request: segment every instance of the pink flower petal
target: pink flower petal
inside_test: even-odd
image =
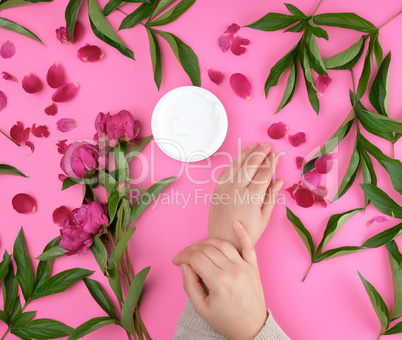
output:
[[[304,181],[306,185],[310,186],[310,189],[314,190],[313,189],[319,186],[322,178],[322,174],[320,173],[315,169],[312,170],[306,173],[302,176],[303,180]]]
[[[69,177],[64,174],[60,174],[59,173],[58,178],[61,182],[64,182],[65,179]]]
[[[14,76],[10,74],[7,72],[3,71],[2,74],[3,74],[2,78],[6,80],[13,81],[18,83],[18,79]]]
[[[28,141],[24,144],[27,146],[31,149],[31,153],[29,155],[33,153],[35,150],[34,144],[32,142]]]
[[[321,196],[314,193],[314,198],[316,203],[317,201],[322,207],[326,208],[328,205],[328,203],[326,199],[325,199]]]
[[[213,69],[209,67],[207,68],[208,72],[208,75],[211,81],[217,85],[219,85],[222,81],[224,76],[223,73],[217,70]]]
[[[319,75],[315,82],[317,91],[318,94],[323,95],[330,84],[331,84],[332,80],[333,79],[326,75]]]
[[[77,94],[79,89],[79,85],[76,83],[66,83],[57,89],[55,93],[53,94],[52,99],[55,102],[63,102],[68,101],[74,98]]]
[[[52,116],[56,115],[58,111],[58,108],[56,103],[52,103],[51,105],[45,108],[45,110],[44,110],[47,115]]]
[[[19,213],[22,214],[26,214],[35,212],[37,208],[37,203],[35,199],[29,195],[27,194],[22,193],[15,195],[12,200],[12,205],[15,210]]]
[[[314,203],[315,202],[314,195],[311,191],[305,188],[301,187],[294,193],[294,197],[298,205],[305,208],[311,207]]]
[[[252,92],[251,85],[249,81],[243,74],[239,73],[234,73],[230,78],[230,84],[233,90],[236,94],[237,95],[242,98],[248,100],[252,98]]]
[[[231,47],[230,47],[233,54],[238,55],[238,56],[243,54],[246,52],[246,48],[242,46],[245,45],[247,45],[251,42],[247,39],[245,39],[237,35],[234,35],[232,42]]]
[[[48,70],[46,79],[49,86],[53,88],[57,88],[61,86],[65,83],[65,71],[63,66],[59,62],[55,62]]]
[[[295,183],[295,185],[294,183],[291,187],[284,189],[287,191],[288,191],[292,198],[294,199],[294,193],[296,189],[297,189],[299,185]]]
[[[222,52],[227,52],[230,48],[232,43],[233,37],[232,35],[224,35],[224,34],[219,37],[218,42],[219,47],[222,49]]]
[[[305,133],[301,132],[300,132],[293,135],[288,135],[288,137],[289,141],[292,146],[297,147],[302,144],[306,142],[306,138]]]
[[[224,33],[225,35],[225,33],[233,35],[239,31],[240,30],[240,26],[234,23],[229,26],[228,27]]]
[[[17,122],[10,130],[10,137],[16,142],[20,144],[24,144],[28,141],[30,130],[30,128],[28,128],[24,129],[24,126],[22,122],[18,121]]]
[[[49,135],[48,127],[44,125],[39,125],[41,126],[36,127],[36,124],[33,124],[31,130],[32,134],[36,137],[41,138],[39,137],[43,137],[47,138]]]
[[[0,91],[0,111],[2,111],[7,105],[7,98],[5,94],[3,93],[5,92]]]
[[[15,46],[13,42],[11,41],[7,41],[1,45],[0,54],[2,58],[7,59],[12,57],[15,53]]]
[[[34,74],[30,73],[27,73],[24,77],[22,81],[22,86],[23,88],[26,92],[31,94],[39,92],[42,88],[42,83],[40,79]]]
[[[62,132],[67,132],[77,127],[78,125],[74,119],[66,118],[64,118],[57,121],[56,126],[57,124],[57,129]]]
[[[56,29],[56,38],[63,44],[72,44],[72,42],[68,32],[67,28],[62,26]],[[82,37],[84,28],[82,24],[77,20],[76,23],[74,31],[74,43],[75,43]]]
[[[383,223],[389,221],[389,220],[386,216],[380,215],[378,216],[377,216],[369,220],[366,224],[367,227],[369,227],[375,222],[379,223]]]
[[[332,169],[333,163],[332,155],[328,154],[326,154],[317,158],[315,162],[315,169],[316,169],[318,173],[325,174],[329,172]]]
[[[66,143],[67,141],[67,139],[62,139],[64,140],[59,140],[59,142],[55,145],[59,148],[57,149],[60,154],[65,154],[67,149],[69,146],[70,145]]]
[[[275,139],[280,139],[284,137],[288,128],[284,123],[280,122],[276,123],[274,123],[268,128],[267,133],[270,138]]]
[[[65,220],[70,212],[70,211],[71,210],[64,206],[60,206],[54,210],[52,215],[53,221],[56,224],[60,226]]]
[[[299,156],[297,157],[296,157],[295,161],[297,170],[301,170],[303,166],[304,158]]]
[[[86,45],[80,48],[77,53],[77,56],[81,61],[86,62],[96,62],[100,60],[104,57],[104,53],[102,51],[99,47],[94,45],[86,44]]]

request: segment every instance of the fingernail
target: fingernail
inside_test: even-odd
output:
[[[248,148],[249,148],[253,149],[257,147],[259,145],[257,143],[253,143],[249,145]]]
[[[268,147],[272,145],[268,142],[264,142],[266,143],[261,144],[261,146],[266,147]]]
[[[185,265],[183,263],[182,265],[181,263],[180,268],[182,275],[185,275],[187,273],[187,269]]]
[[[237,220],[234,222],[236,227],[239,229],[243,229],[243,225],[238,221]]]

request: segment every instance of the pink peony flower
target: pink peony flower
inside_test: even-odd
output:
[[[65,83],[65,72],[64,68],[62,64],[58,62],[55,62],[49,69],[47,73],[46,79],[49,86],[53,88],[58,88],[61,86]]]
[[[105,114],[101,112],[96,118],[95,123],[95,127],[97,131],[96,138],[100,141],[107,144],[111,147],[113,147],[117,145],[119,141],[124,141],[129,142],[133,140],[138,136],[140,129],[140,125],[138,120],[135,120],[130,112],[126,110],[122,110],[114,115],[110,115],[110,113]]]
[[[15,210],[19,213],[22,214],[26,214],[35,212],[37,208],[37,203],[35,199],[29,195],[27,194],[22,193],[15,195],[12,200],[12,205]]]
[[[31,94],[39,92],[42,88],[42,83],[40,79],[36,75],[31,73],[26,73],[22,81],[22,86],[23,88],[26,92]]]
[[[332,81],[332,80],[333,79],[326,75],[319,75],[316,80],[315,83],[317,91],[318,94],[323,95]]]
[[[77,53],[77,56],[81,61],[86,62],[96,62],[102,60],[104,56],[104,54],[101,49],[98,46],[87,44],[86,45],[80,48]]]
[[[0,54],[2,58],[7,59],[12,57],[15,53],[15,46],[13,42],[9,40],[2,44],[2,45],[0,49]]]
[[[250,100],[252,97],[252,90],[251,85],[249,81],[243,74],[239,73],[234,73],[230,78],[230,84],[232,88],[236,95],[246,100]]]
[[[60,224],[60,228],[61,240],[59,246],[69,251],[65,255],[81,254],[85,254],[93,242],[93,236],[101,232],[103,226],[108,226],[109,220],[106,215],[105,208],[101,205],[95,202],[88,202],[68,213],[63,222],[59,220],[63,217],[59,215],[58,211],[56,215],[56,219]]]
[[[218,42],[219,46],[223,52],[227,52],[231,48],[232,53],[236,55],[240,55],[246,53],[246,48],[242,46],[248,45],[251,42],[247,39],[245,39],[236,34],[240,30],[240,26],[234,23],[229,26],[225,32],[219,37]]]
[[[18,83],[18,79],[16,77],[5,71],[3,71],[2,74],[3,74],[2,78],[6,80],[13,81]]]
[[[5,92],[0,91],[0,111],[2,111],[7,105],[7,96],[3,93]]]
[[[70,131],[78,126],[77,122],[73,119],[69,118],[64,118],[62,119],[61,119],[56,122],[57,128],[60,132],[66,132]]]
[[[72,44],[72,42],[69,34],[67,28],[62,26],[56,29],[56,38],[63,44]],[[83,33],[83,25],[78,21],[76,21],[76,23],[74,31],[74,43],[76,42],[82,37]]]

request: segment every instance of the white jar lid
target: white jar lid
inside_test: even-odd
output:
[[[228,122],[226,112],[223,105],[216,96],[207,90],[194,86],[184,86],[172,90],[164,95],[157,104],[153,112],[151,127],[154,138],[157,144],[165,154],[176,160],[187,162],[196,162],[207,158],[217,151],[225,139],[228,127]]]

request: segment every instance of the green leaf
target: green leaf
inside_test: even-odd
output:
[[[372,23],[353,13],[324,13],[326,14],[321,14],[313,16],[313,22],[318,25],[345,28],[367,33],[374,33],[377,29]]]
[[[17,295],[17,297],[14,303],[9,320],[9,323],[13,323],[17,317],[18,318],[21,314],[22,308],[20,297],[20,295]]]
[[[37,268],[36,273],[36,278],[35,282],[34,287],[36,287],[45,280],[49,278],[53,263],[53,260],[48,260],[44,261],[40,261]],[[43,252],[44,253],[58,245],[60,241],[60,236],[55,238],[46,245]]]
[[[0,164],[0,174],[8,174],[17,175],[28,178],[28,176],[27,176],[20,171],[16,168],[9,165],[4,164]]]
[[[150,52],[153,70],[154,80],[157,87],[159,91],[160,87],[162,79],[162,62],[161,51],[159,43],[156,35],[153,31],[153,30],[146,27],[146,31],[147,31],[150,49]]]
[[[344,224],[347,221],[359,211],[363,209],[359,208],[357,209],[350,210],[348,211],[343,213],[337,214],[332,215],[329,219],[321,241],[317,248],[317,254],[321,253],[321,251],[326,244],[332,239]]]
[[[132,28],[138,24],[138,23],[147,18],[151,15],[154,5],[155,4],[142,4],[134,11],[128,15],[123,19],[119,28],[119,30],[127,29]]]
[[[279,13],[270,12],[264,16],[260,19],[251,24],[245,26],[253,29],[265,31],[276,31],[287,27],[295,23],[301,19],[291,15],[287,15]]]
[[[106,273],[106,269],[108,256],[107,251],[104,244],[100,238],[101,236],[98,235],[94,237],[94,241],[90,249],[94,256],[100,268],[104,274]]]
[[[135,335],[136,333],[133,316],[139,298],[143,288],[144,283],[150,269],[150,267],[147,267],[139,272],[134,278],[127,293],[126,299],[122,308],[121,317],[121,325],[124,329],[130,333]]]
[[[65,13],[65,18],[68,31],[70,38],[72,43],[74,43],[74,33],[77,17],[81,4],[82,0],[70,0],[66,8]]]
[[[88,11],[91,27],[94,33],[97,37],[111,46],[115,48],[121,53],[129,58],[134,59],[133,53],[124,43],[107,21],[101,10],[98,5],[96,0],[88,0]]]
[[[397,319],[402,316],[402,256],[395,241],[393,240],[386,244],[393,279],[394,301],[394,307],[390,317],[392,321]]]
[[[376,113],[372,113],[368,111],[364,111],[356,108],[356,113],[360,122],[364,128],[369,132],[375,135],[392,142],[394,137],[392,132],[396,130],[400,131],[402,127],[402,123],[398,121]]]
[[[55,294],[63,292],[75,283],[90,275],[95,272],[80,268],[74,268],[72,269],[66,270],[53,276],[46,280],[36,287],[31,299],[33,300],[41,297]]]
[[[309,20],[307,17],[306,19],[302,20],[293,26],[289,27],[285,32],[292,32],[297,33],[303,31],[307,25]]]
[[[359,79],[358,85],[356,93],[356,100],[359,101],[362,97],[366,91],[370,77],[371,73],[372,66],[373,52],[375,37],[376,36],[370,36],[370,40],[368,48],[366,54],[365,58],[361,75]]]
[[[320,75],[327,75],[326,68],[323,60],[319,51],[315,36],[308,30],[310,29],[306,29],[305,34],[305,45],[309,60],[310,66]]]
[[[1,1],[0,2],[0,11],[6,9],[18,7],[27,5],[31,4],[31,2],[23,0],[6,0],[5,2]]]
[[[360,155],[357,149],[357,142],[353,150],[348,167],[338,190],[338,191],[332,201],[333,202],[334,202],[344,195],[351,186],[356,178],[358,170],[359,170],[360,162]]]
[[[363,135],[359,134],[358,137],[361,140],[362,144],[366,151],[370,153],[388,173],[390,177],[393,187],[395,190],[402,194],[402,163],[398,160],[391,158],[386,155],[378,148],[374,145],[369,142]]]
[[[92,332],[93,332],[101,328],[111,324],[116,323],[116,320],[113,319],[108,317],[97,317],[89,320],[82,324],[72,331],[71,331],[70,335],[67,340],[77,340]]]
[[[184,13],[194,4],[196,0],[181,0],[180,2],[168,11],[153,21],[149,22],[148,21],[148,26],[154,27],[156,26],[160,26],[168,24],[176,20],[177,19]]]
[[[299,9],[295,6],[291,4],[287,3],[284,3],[284,4],[290,13],[294,15],[296,17],[302,18],[306,18],[307,16]]]
[[[13,327],[17,327],[22,326],[33,319],[36,313],[36,311],[32,311],[28,312],[25,312],[18,315],[12,322]]]
[[[139,154],[145,147],[153,137],[152,135],[145,137],[141,140],[139,144],[137,145],[132,146],[127,156],[129,162]]]
[[[38,339],[51,339],[64,337],[69,335],[69,334],[73,329],[65,324],[55,320],[49,319],[37,319],[32,321],[31,321],[19,326],[14,328],[15,331],[21,331],[27,335],[33,338]]]
[[[142,195],[134,205],[132,208],[131,219],[131,223],[133,223],[139,216],[150,204],[155,198],[158,195],[171,183],[175,181],[178,177],[170,177],[162,180],[154,184],[150,187],[147,190],[147,194]],[[148,198],[144,199],[145,195]]]
[[[307,249],[309,253],[312,262],[314,260],[315,254],[315,248],[313,240],[311,235],[297,216],[288,208],[286,208],[288,221],[289,220],[291,222],[294,228],[303,242]]]
[[[110,261],[107,270],[108,274],[108,278],[109,284],[119,302],[123,301],[122,291],[121,287],[120,274],[113,261]]]
[[[136,229],[137,228],[133,228],[133,229],[128,230],[120,240],[116,246],[114,251],[113,254],[113,261],[114,259],[116,265],[118,265],[120,263],[121,259],[122,256],[127,247],[128,243],[130,240]]]
[[[383,51],[381,45],[379,41],[379,37],[378,34],[375,40],[374,47],[374,53],[376,61],[377,66],[380,67],[381,64],[383,59]]]
[[[105,16],[107,16],[111,13],[121,5],[123,4],[123,0],[109,0],[108,2],[103,9],[103,11],[102,11]]]
[[[0,281],[2,281],[5,277],[7,274],[9,269],[9,265],[11,261],[11,255],[8,254],[6,250],[3,256],[3,260],[0,264]]]
[[[113,191],[108,201],[108,209],[110,224],[113,221],[116,214],[117,209],[122,198],[122,196],[117,191]]]
[[[119,144],[113,148],[113,152],[114,156],[116,171],[117,169],[118,173],[117,177],[118,181],[126,181],[129,174],[129,167],[125,152],[123,150],[121,144]]]
[[[60,257],[64,256],[65,253],[69,251],[62,248],[58,245],[55,245],[55,246],[45,251],[40,255],[35,259],[37,259],[41,261],[44,261],[53,260]]]
[[[329,40],[328,33],[323,29],[317,26],[314,26],[310,25],[309,28],[312,34],[317,37],[320,38],[324,38],[325,40]]]
[[[151,19],[153,19],[155,17],[165,9],[171,4],[177,0],[160,0],[154,10],[150,18]]]
[[[402,218],[402,207],[398,204],[383,191],[375,185],[369,184],[360,184],[364,192],[368,197],[373,204],[375,208],[386,215],[398,218]]]
[[[96,281],[91,279],[86,278],[83,280],[85,284],[91,295],[101,308],[112,318],[116,320],[117,320],[115,309],[113,305],[105,293],[99,282]]]
[[[295,92],[296,88],[298,73],[298,66],[296,62],[293,62],[291,66],[290,72],[284,94],[278,108],[277,109],[275,113],[277,113],[290,102]]]
[[[402,333],[402,322],[398,322],[400,323],[395,324],[392,328],[389,329],[383,334],[386,335],[398,334]]]
[[[327,69],[344,70],[351,69],[360,59],[363,53],[367,36],[362,36],[358,41],[347,48],[343,51],[330,57],[325,59],[324,63]]]
[[[355,253],[364,250],[364,248],[355,246],[343,246],[345,247],[334,248],[317,255],[314,261],[316,263],[320,262],[324,260],[328,260],[337,257],[339,257]]]
[[[370,238],[363,243],[362,247],[369,248],[376,248],[380,247],[393,240],[393,239],[401,234],[402,227],[402,223],[399,224],[391,228],[386,229],[385,231],[381,232]]]
[[[39,37],[37,36],[32,32],[28,29],[20,25],[13,21],[0,17],[0,28],[15,32],[22,35],[32,39],[42,44],[43,44]]]
[[[111,175],[111,173],[101,170],[99,172],[99,183],[104,187],[107,192],[111,193],[116,188],[117,182],[115,178]]]
[[[157,30],[154,31],[161,36],[167,41],[175,55],[177,59],[189,77],[191,81],[194,86],[201,86],[200,70],[199,65],[198,58],[192,49],[182,41],[176,36],[170,33]]]
[[[279,80],[279,79],[286,69],[290,67],[294,58],[296,54],[298,54],[299,49],[298,45],[295,45],[291,50],[274,65],[271,69],[268,77],[265,84],[265,94],[267,98],[268,94],[268,93],[271,87],[276,86]]]
[[[8,271],[3,281],[3,295],[4,307],[4,311],[7,315],[11,315],[12,310],[17,297],[18,288],[18,284],[14,274],[14,270],[13,265],[11,261],[9,261],[8,266]],[[7,252],[6,251],[3,258],[3,262],[9,256]]]
[[[389,94],[390,90],[389,88],[390,84],[389,77],[389,69],[391,58],[391,52],[389,52],[382,62],[379,68],[376,76],[372,84],[369,94],[369,99],[372,106],[376,109],[378,113],[384,116],[389,116]]]
[[[366,290],[367,294],[368,294],[372,305],[376,313],[381,325],[381,333],[384,333],[388,327],[390,318],[389,313],[389,311],[382,297],[381,296],[373,286],[359,273],[358,273],[360,278],[362,281]]]
[[[314,81],[311,70],[306,49],[302,47],[300,55],[300,63],[303,71],[306,87],[307,92],[309,101],[312,107],[318,115],[319,114],[320,104],[318,99]]]
[[[70,177],[68,177],[64,179],[62,185],[62,190],[65,190],[69,188],[70,187],[82,182],[82,179],[77,179]]]
[[[360,143],[357,144],[360,155],[363,180],[364,184],[370,184],[377,185],[377,177],[371,160],[369,156],[366,151],[362,148]],[[370,201],[366,194],[365,196],[364,205],[364,209],[366,208]]]
[[[8,316],[4,311],[0,310],[0,320],[7,324],[8,322]]]
[[[26,302],[32,294],[34,286],[34,275],[30,259],[27,253],[26,249],[25,240],[23,234],[23,229],[21,228],[19,233],[14,244],[13,253],[13,257],[15,261],[17,269],[16,274],[16,278],[21,288],[22,293]]]

